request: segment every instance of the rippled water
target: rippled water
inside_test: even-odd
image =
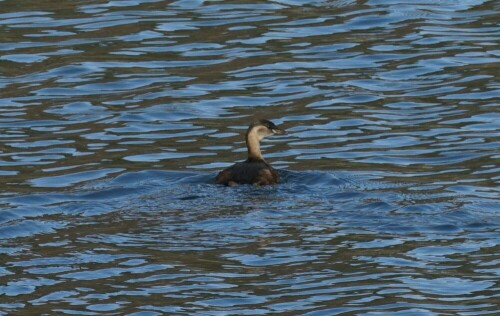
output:
[[[307,315],[492,315],[498,312],[500,262],[499,245],[500,113],[498,1],[397,1],[189,1],[128,0],[118,1],[28,1],[2,0],[0,8],[0,315],[254,315],[258,314]],[[264,156],[279,169],[284,183],[273,187],[219,187],[212,182],[218,170],[246,157],[242,134],[254,117],[271,119],[288,129],[289,136],[271,138],[263,143]]]

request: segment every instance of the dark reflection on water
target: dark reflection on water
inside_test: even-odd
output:
[[[414,183],[392,183],[384,180],[382,175],[359,172],[325,172],[281,171],[284,180],[281,186],[257,188],[246,186],[234,188],[220,187],[212,184],[213,173],[158,171],[128,172],[107,181],[89,184],[66,193],[54,193],[3,198],[1,202],[11,206],[0,232],[3,239],[20,241],[0,249],[8,258],[2,277],[7,283],[0,288],[6,300],[1,306],[7,310],[43,308],[63,313],[145,311],[160,313],[215,313],[244,314],[300,311],[317,315],[369,311],[417,313],[431,310],[470,313],[495,310],[497,228],[492,211],[499,204],[488,197],[435,191],[421,186],[415,193]],[[21,298],[27,306],[16,305]]]
[[[80,2],[22,1],[3,0],[0,15],[0,205],[0,314],[154,315],[357,314],[433,315],[438,314],[480,315],[497,313],[498,307],[499,157],[498,73],[499,50],[498,4],[494,1],[255,1],[251,3],[211,1],[94,1]],[[253,117],[266,117],[288,128],[289,135],[264,141],[265,156],[279,169],[284,183],[274,187],[220,187],[212,184],[216,171],[245,156],[242,133]]]

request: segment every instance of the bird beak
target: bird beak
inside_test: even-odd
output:
[[[273,134],[280,135],[286,135],[287,133],[286,131],[282,129],[276,128],[277,129],[272,129]]]

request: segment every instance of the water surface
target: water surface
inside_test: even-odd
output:
[[[265,314],[302,315],[495,315],[499,308],[499,226],[500,132],[498,65],[500,59],[498,15],[499,7],[495,1],[230,1],[85,1],[81,2],[23,1],[5,0],[0,3],[0,315],[248,315]],[[265,157],[279,169],[283,182],[278,186],[225,188],[212,183],[218,170],[246,157],[243,134],[250,121],[257,117],[270,119],[288,129],[289,135],[266,139],[262,145]]]

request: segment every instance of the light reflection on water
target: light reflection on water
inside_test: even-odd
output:
[[[434,315],[443,313],[467,315],[494,314],[498,309],[498,174],[499,91],[495,64],[499,62],[497,4],[493,1],[442,1],[413,3],[397,1],[282,1],[245,3],[194,1],[102,1],[87,3],[24,2],[22,10],[12,1],[3,1],[0,22],[4,36],[0,41],[0,171],[2,189],[0,199],[0,314],[160,315],[165,314],[236,315],[273,313],[315,315],[362,314]],[[220,187],[212,184],[216,171],[245,156],[242,134],[253,117],[268,118],[286,127],[290,135],[264,141],[265,156],[279,169],[284,183],[274,187]]]

